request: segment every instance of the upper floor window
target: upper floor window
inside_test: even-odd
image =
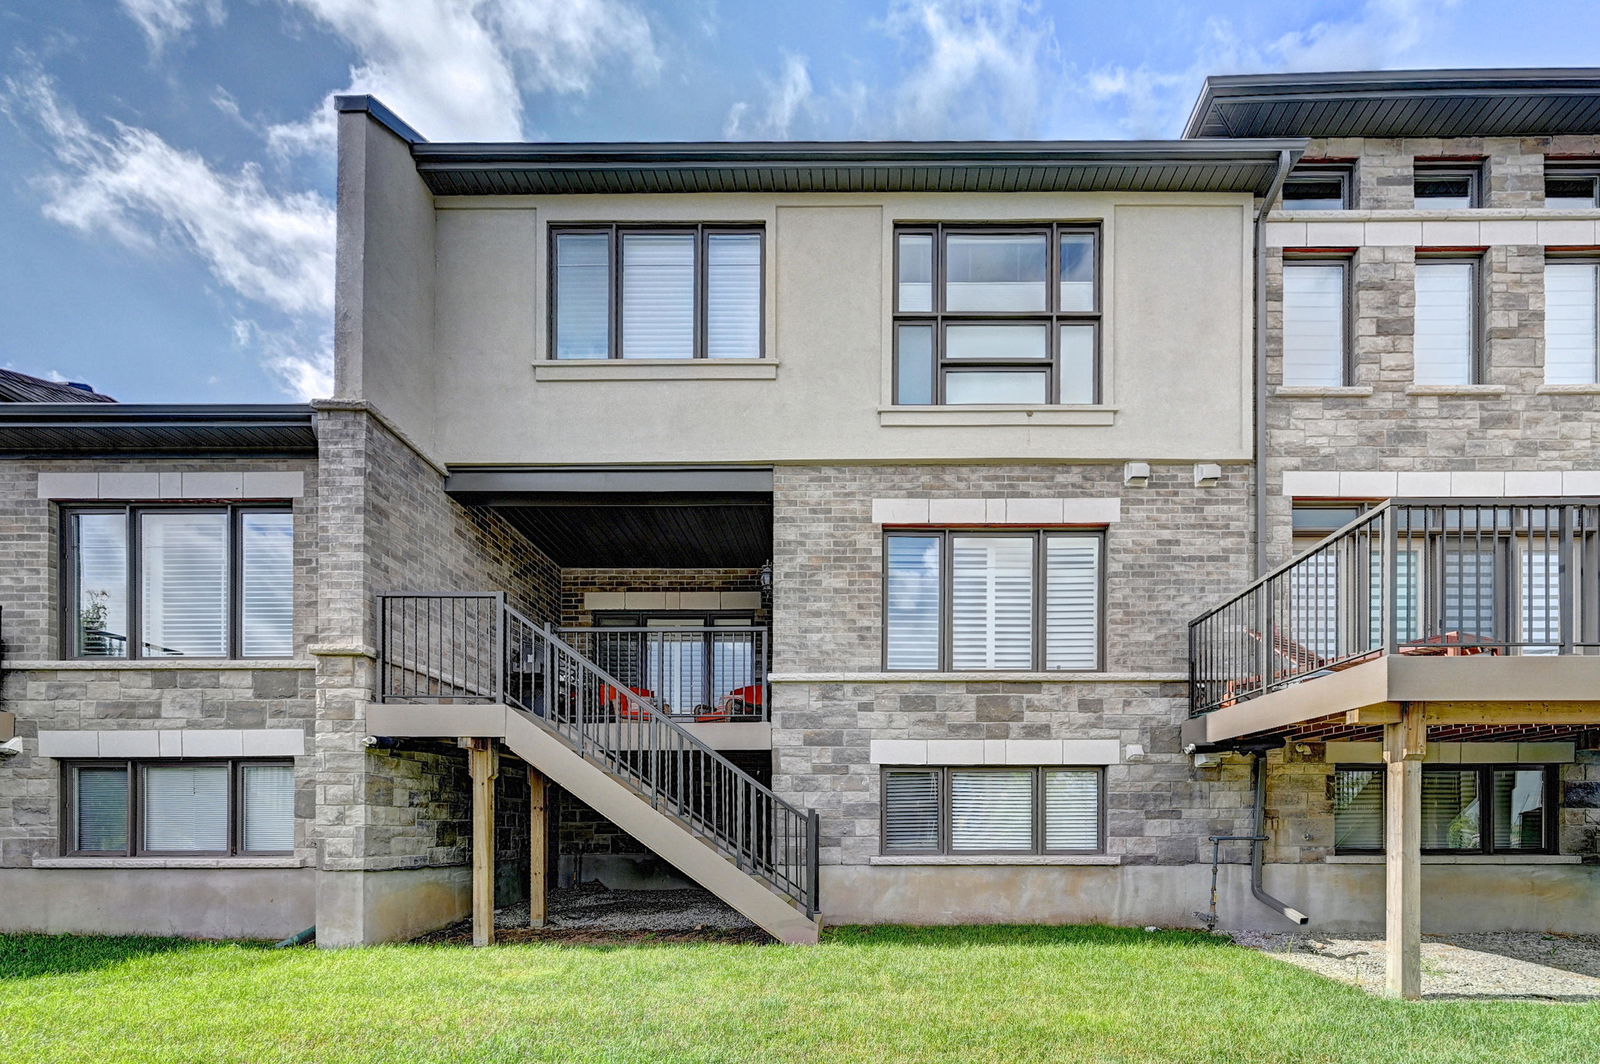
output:
[[[1282,209],[1287,210],[1341,210],[1351,207],[1351,174],[1347,168],[1298,170],[1284,181],[1282,193]]]
[[[66,581],[64,648],[70,657],[287,657],[293,653],[293,519],[290,509],[253,506],[223,507],[133,507],[72,509],[65,514],[63,540]]]
[[[1478,333],[1478,268],[1476,260],[1450,259],[1429,259],[1416,262],[1415,286],[1414,375],[1415,383],[1429,385],[1469,385],[1479,382]]]
[[[1417,162],[1414,173],[1414,192],[1415,206],[1420,209],[1464,209],[1480,206],[1481,174],[1479,168],[1471,164],[1453,163],[1425,163]]]
[[[1591,168],[1575,169],[1562,169],[1547,170],[1545,180],[1545,207],[1552,209],[1592,209],[1600,205],[1600,169]]]
[[[885,538],[885,665],[888,670],[932,671],[993,670],[1092,670],[1099,667],[1102,536],[1097,532],[1025,532],[981,531],[894,531]]]
[[[1283,272],[1283,349],[1282,382],[1285,386],[1335,387],[1347,384],[1348,261],[1340,260],[1285,261]]]
[[[901,405],[960,404],[1091,404],[1099,401],[1099,231],[1091,225],[1040,224],[999,227],[905,226],[896,230],[894,402]]]
[[[1545,266],[1545,381],[1550,384],[1594,384],[1600,379],[1596,364],[1600,364],[1600,263],[1593,260],[1551,260]]]
[[[753,226],[606,226],[559,227],[552,230],[552,351],[556,359],[608,359],[761,358],[763,339],[763,229]]]

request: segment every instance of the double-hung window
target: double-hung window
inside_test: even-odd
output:
[[[251,760],[136,761],[98,760],[68,763],[64,766],[63,851],[71,855],[121,856],[282,854],[294,849],[294,769],[289,761]]]
[[[1416,264],[1415,287],[1414,376],[1415,383],[1425,385],[1472,385],[1480,382],[1478,287],[1478,262],[1471,259],[1422,258]]]
[[[287,657],[293,654],[294,591],[293,516],[288,507],[242,506],[75,508],[65,511],[63,534],[65,587],[63,645],[69,657],[153,658],[158,657]]]
[[[1545,268],[1545,381],[1549,384],[1594,384],[1600,379],[1596,369],[1600,363],[1600,261],[1550,259]]]
[[[1099,667],[1103,537],[1097,532],[1017,532],[993,530],[953,531],[889,532],[885,539],[885,667],[890,670],[925,671],[1005,670],[1093,670]]]
[[[896,232],[894,403],[902,405],[1028,404],[1093,404],[1100,400],[1099,228],[1087,225],[1040,224],[982,227],[936,225],[899,227]]]
[[[763,356],[763,229],[757,225],[704,225],[680,226],[593,225],[551,228],[552,353],[555,359],[755,359]]]
[[[1348,383],[1348,260],[1312,259],[1285,259],[1283,270],[1282,383],[1287,386],[1306,387],[1338,387]]]
[[[1422,851],[1449,854],[1555,853],[1556,769],[1545,765],[1426,765],[1422,767],[1421,795]],[[1384,853],[1384,769],[1375,767],[1341,766],[1333,774],[1331,788],[1335,826],[1335,848],[1338,853]]]
[[[882,851],[885,855],[1094,853],[1103,850],[1102,770],[1090,767],[1006,767],[938,768],[885,768],[882,779]]]

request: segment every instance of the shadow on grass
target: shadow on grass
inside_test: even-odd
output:
[[[177,938],[131,936],[117,937],[61,935],[0,934],[0,982],[105,969],[147,956],[217,948],[218,944]]]
[[[1100,925],[995,925],[928,926],[890,925],[847,925],[830,928],[824,932],[823,943],[847,946],[910,946],[936,948],[975,946],[1027,946],[1189,948],[1231,947],[1233,943],[1227,937],[1194,930],[1161,930],[1150,932],[1143,929]]]

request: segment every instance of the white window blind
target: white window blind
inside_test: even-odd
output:
[[[1099,559],[1100,539],[1095,536],[1052,536],[1046,538],[1045,665],[1046,669],[1093,669],[1097,662],[1100,603]]]
[[[1030,852],[1033,848],[1033,806],[1034,774],[1031,770],[954,770],[949,771],[950,787],[950,848],[952,852]]]
[[[242,561],[242,652],[245,657],[267,657],[290,656],[293,650],[293,514],[247,512],[241,515]]]
[[[84,766],[77,769],[74,802],[76,829],[75,849],[80,851],[125,853],[128,846],[128,774],[125,766]]]
[[[933,238],[932,234],[901,234],[898,239],[898,310],[904,312],[929,312],[933,310],[933,289],[932,270]]]
[[[885,773],[884,818],[884,834],[883,848],[886,853],[937,851],[940,847],[940,810],[939,773],[935,770],[898,770]]]
[[[711,358],[758,358],[761,352],[761,236],[757,234],[711,233],[706,239],[707,356]]]
[[[1093,769],[1046,769],[1043,774],[1045,849],[1053,851],[1079,850],[1092,851],[1100,848],[1100,773]]]
[[[225,656],[228,652],[228,624],[229,602],[228,514],[224,513],[148,512],[141,515],[141,613],[143,652],[149,656]]]
[[[887,605],[886,614],[886,665],[891,670],[937,671],[940,667],[940,616],[941,608],[939,562],[940,540],[929,536],[889,536],[886,542]]]
[[[610,338],[610,238],[606,233],[564,233],[556,236],[556,359],[608,358]]]
[[[125,657],[129,654],[127,596],[128,575],[127,542],[127,518],[123,513],[101,514],[75,514],[73,519],[76,554],[74,560],[77,603],[76,654],[84,656]]]
[[[952,567],[951,610],[952,666],[956,669],[1002,669],[1025,670],[1032,666],[1034,539],[1021,537],[951,537]]]
[[[1597,381],[1597,353],[1600,349],[1600,330],[1596,327],[1600,316],[1600,301],[1596,298],[1600,285],[1600,263],[1550,263],[1545,266],[1545,381],[1550,384],[1591,384]]]
[[[1561,578],[1559,554],[1549,542],[1536,544],[1520,539],[1515,548],[1520,554],[1520,595],[1517,640],[1525,644],[1520,653],[1526,655],[1559,654],[1561,639]]]
[[[1474,383],[1474,317],[1475,313],[1474,280],[1475,272],[1472,264],[1463,262],[1423,262],[1416,266],[1415,297],[1414,373],[1417,384],[1461,385]]]
[[[150,765],[145,767],[143,776],[144,849],[155,852],[226,852],[229,848],[229,771],[227,765]]]
[[[1375,769],[1337,770],[1333,778],[1333,804],[1336,850],[1383,850],[1383,798],[1381,773]]]
[[[1345,291],[1344,268],[1341,264],[1290,263],[1283,266],[1283,384],[1290,386],[1339,386],[1345,384]]]
[[[1045,310],[1049,269],[1048,241],[1044,235],[952,234],[946,239],[947,275],[945,310],[950,311],[993,311],[1038,312]]]
[[[252,852],[290,852],[294,845],[294,782],[292,765],[257,765],[245,764],[241,766],[243,809],[243,849]]]
[[[622,237],[622,354],[624,358],[688,359],[694,357],[695,299],[695,236],[691,234],[650,234],[626,233]]]

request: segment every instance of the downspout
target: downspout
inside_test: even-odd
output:
[[[1266,407],[1267,402],[1266,269],[1266,215],[1278,198],[1292,164],[1292,152],[1284,150],[1279,153],[1278,166],[1268,190],[1254,216],[1254,453],[1255,461],[1254,492],[1255,528],[1254,577],[1258,578],[1267,572],[1267,430]]]
[[[1256,838],[1251,843],[1251,891],[1257,901],[1298,925],[1305,925],[1309,919],[1305,914],[1270,895],[1263,889],[1264,850],[1267,778],[1265,747],[1252,750],[1253,756],[1254,814],[1253,833]]]

